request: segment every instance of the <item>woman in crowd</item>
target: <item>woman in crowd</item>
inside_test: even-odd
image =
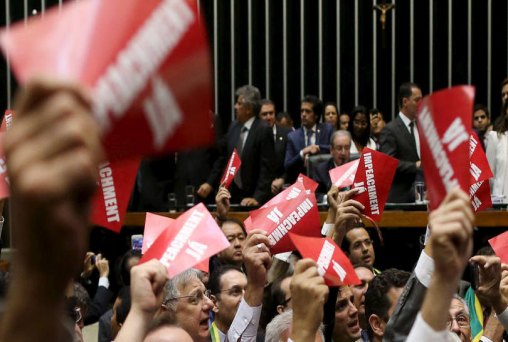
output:
[[[324,118],[324,122],[330,124],[336,131],[338,128],[338,112],[336,104],[333,102],[327,102],[325,105]]]
[[[350,151],[351,155],[360,154],[364,147],[367,147],[376,150],[376,144],[374,140],[370,136],[370,119],[364,106],[356,106],[352,111],[350,115],[350,119],[349,123],[348,130],[351,134],[353,142]]]
[[[487,145],[486,152],[489,164],[495,176],[490,181],[492,195],[497,196],[502,198],[508,195],[508,174],[507,170],[508,150],[508,137],[507,133],[508,129],[508,103],[507,101],[503,107],[502,114],[496,121],[494,125],[494,130],[486,133],[487,138],[486,145]]]

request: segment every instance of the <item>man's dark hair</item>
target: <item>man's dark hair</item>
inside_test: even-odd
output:
[[[404,271],[393,268],[391,268],[374,277],[369,286],[365,296],[365,316],[367,321],[372,314],[375,314],[387,322],[389,322],[388,311],[391,305],[390,301],[387,296],[387,294],[391,288],[403,288],[407,282],[410,276],[409,272]],[[373,339],[373,331],[368,323],[367,328],[370,339]]]
[[[130,310],[131,304],[130,286],[125,286],[120,289],[118,296],[121,300],[121,301],[120,305],[116,308],[116,317],[117,323],[122,324],[124,323],[127,316]]]
[[[371,108],[369,111],[369,115],[381,114],[381,116],[383,116],[382,112],[378,111],[380,110],[376,108]]]
[[[288,112],[279,112],[276,116],[276,121],[278,122],[282,121],[285,117],[289,122],[291,122],[292,124],[293,120]]]
[[[273,318],[278,315],[277,306],[285,304],[286,297],[281,287],[281,282],[285,279],[290,276],[286,276],[277,280],[265,287],[262,314],[261,312],[260,327],[265,329],[267,324],[272,321]]]
[[[275,106],[274,102],[272,100],[268,99],[264,99],[260,100],[260,107],[262,107],[264,105],[271,105]]]
[[[231,217],[227,217],[227,218],[221,220],[220,222],[220,226],[222,229],[222,226],[226,223],[231,223],[236,224],[240,226],[244,234],[247,236],[247,233],[243,222],[240,220],[236,218]]]
[[[403,99],[406,98],[410,98],[412,94],[412,88],[416,88],[420,89],[420,87],[415,83],[409,82],[407,82],[400,85],[398,96],[398,101],[399,109],[401,109],[403,105]]]
[[[212,294],[215,295],[219,294],[221,290],[221,279],[223,275],[230,271],[237,271],[241,273],[243,273],[241,269],[238,267],[234,265],[226,264],[227,265],[222,265],[214,269],[210,275],[208,286],[209,289]]]
[[[481,247],[476,253],[475,255],[490,256],[494,256],[495,254],[494,250],[493,249],[490,245],[488,245]]]
[[[121,258],[118,264],[117,269],[117,279],[120,286],[130,286],[130,277],[129,260],[132,258],[141,258],[141,251],[137,250],[133,250],[131,249],[126,252]]]
[[[486,105],[482,104],[477,104],[474,106],[473,115],[473,119],[474,117],[474,113],[479,110],[480,110],[484,111],[488,119],[489,117],[490,119],[490,113]]]
[[[317,96],[313,95],[306,95],[301,101],[300,105],[304,103],[311,103],[314,114],[316,118],[316,122],[320,122],[323,112],[323,104],[322,102]]]
[[[74,290],[74,296],[76,299],[76,304],[81,308],[83,316],[84,315],[85,315],[91,302],[90,296],[86,290],[83,285],[78,282],[74,282],[73,286]]]

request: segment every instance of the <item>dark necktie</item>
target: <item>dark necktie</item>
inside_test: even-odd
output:
[[[242,155],[244,144],[244,138],[247,133],[248,129],[247,127],[243,126],[240,133],[238,142],[237,143],[237,152],[241,159]],[[241,172],[241,168],[236,174],[234,178],[234,181],[238,188],[242,189],[243,185],[242,186]]]
[[[415,147],[416,149],[416,141],[414,131],[415,122],[413,121],[411,121],[410,124],[409,123],[411,137]]]
[[[306,146],[308,146],[312,145],[312,140],[311,140],[314,133],[314,131],[312,130],[307,130],[307,141]]]

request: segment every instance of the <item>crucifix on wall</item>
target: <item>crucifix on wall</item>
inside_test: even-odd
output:
[[[387,14],[388,12],[395,9],[395,4],[393,3],[386,3],[384,0],[383,3],[375,5],[372,10],[376,10],[380,11],[380,20],[382,28],[382,47],[385,48],[385,44],[386,38],[385,39],[386,19]]]

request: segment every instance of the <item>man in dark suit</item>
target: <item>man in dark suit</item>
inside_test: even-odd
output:
[[[400,86],[398,98],[399,107],[400,111],[398,116],[388,124],[385,127],[381,133],[380,140],[380,151],[398,159],[399,163],[396,172],[388,198],[388,202],[397,203],[411,203],[415,201],[415,197],[414,184],[415,180],[423,180],[420,157],[420,145],[418,131],[416,125],[416,114],[418,106],[422,98],[422,93],[420,88],[415,83],[405,83]]]
[[[317,194],[318,201],[326,194],[331,187],[332,183],[329,173],[329,170],[342,165],[350,161],[351,134],[347,131],[343,130],[333,132],[330,143],[330,152],[331,158],[330,160],[319,163],[316,167],[313,174],[313,179],[320,184],[316,192]]]
[[[257,117],[260,107],[260,92],[255,86],[246,85],[236,90],[237,101],[235,105],[236,120],[232,122],[224,140],[220,156],[215,163],[206,183],[202,184],[197,192],[200,196],[206,191],[210,192],[214,186],[217,187],[227,162],[233,151],[236,148],[240,157],[242,164],[230,188],[232,203],[238,203],[244,206],[254,206],[261,205],[271,197],[270,186],[273,179],[274,159],[274,143],[272,129],[263,121]]]
[[[330,138],[333,132],[332,126],[324,123],[318,123],[323,111],[323,105],[321,100],[313,95],[307,95],[301,102],[301,127],[288,135],[288,139],[284,165],[288,176],[287,181],[291,183],[295,181],[299,173],[306,173],[305,167],[308,156],[318,154],[325,154],[330,152]]]
[[[272,129],[273,134],[275,158],[274,161],[275,172],[274,174],[275,178],[271,184],[271,192],[275,195],[281,191],[286,180],[286,175],[284,165],[284,161],[286,150],[287,140],[287,136],[292,130],[286,127],[281,126],[276,123],[276,117],[275,115],[276,111],[274,102],[268,99],[263,99],[261,102],[260,119],[264,120]]]

